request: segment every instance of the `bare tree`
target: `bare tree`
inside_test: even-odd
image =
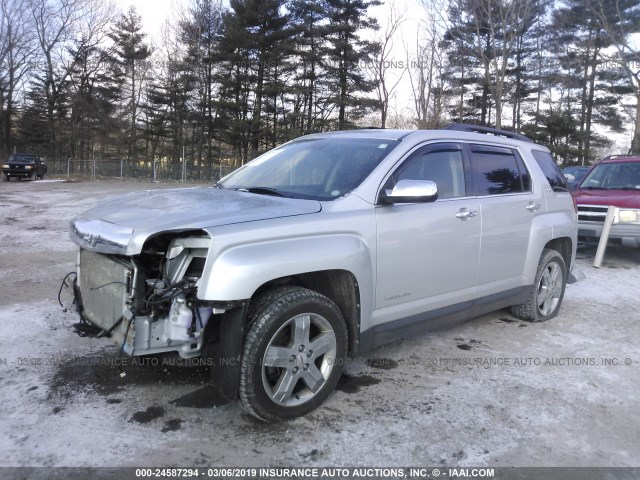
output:
[[[25,8],[25,0],[0,0],[0,146],[9,151],[12,145],[12,126],[15,109],[23,82],[27,74],[32,67],[32,63],[35,47],[31,20]]]
[[[640,51],[635,34],[640,31],[640,14],[637,9],[638,2],[632,2],[616,0],[594,0],[597,14],[602,25],[611,40],[614,51],[611,55],[601,50],[600,55],[605,62],[611,65],[617,65],[624,73],[635,98],[634,129],[630,150],[633,155],[640,155],[640,64],[638,60],[640,56]]]
[[[78,19],[82,16],[83,0],[30,0],[30,11],[33,19],[40,57],[42,61],[43,84],[46,101],[46,112],[50,138],[53,150],[53,157],[56,158],[60,155],[58,139],[59,135],[56,119],[56,110],[60,108],[60,91],[68,73],[68,62],[64,62],[67,54],[67,43],[72,38]]]
[[[116,13],[115,4],[109,1],[95,0],[87,0],[82,11],[82,15],[78,15],[76,27],[72,36],[67,43],[68,56],[63,57],[66,94],[71,97],[66,100],[70,106],[69,129],[69,146],[70,154],[76,158],[83,158],[89,149],[94,155],[95,145],[96,128],[87,128],[92,118],[99,118],[102,128],[106,128],[114,123],[95,105],[99,101],[95,92],[102,80],[109,75],[109,61],[108,56],[104,54],[104,49],[109,32],[109,28],[115,18]]]
[[[415,38],[415,45],[412,51],[406,42],[405,49],[409,77],[412,93],[414,112],[414,123],[417,128],[424,129],[442,126],[444,115],[446,90],[447,90],[444,72],[445,64],[444,53],[441,47],[441,43],[444,28],[437,12],[445,8],[445,3],[441,0],[423,0],[422,4],[425,9],[426,17],[422,22]]]
[[[528,0],[456,0],[449,3],[455,5],[461,17],[449,18],[445,10],[441,10],[442,20],[449,25],[448,33],[459,49],[470,52],[478,60],[483,80],[483,98],[489,94],[492,98],[492,105],[495,110],[495,122],[497,129],[502,127],[503,100],[505,95],[506,80],[510,67],[510,61],[516,49],[518,39],[532,24],[531,18],[534,10],[535,2]],[[486,121],[486,105],[484,101],[482,119]]]
[[[376,84],[376,93],[380,103],[381,129],[386,127],[390,101],[403,77],[405,69],[403,64],[395,59],[395,40],[399,32],[402,25],[406,21],[405,12],[399,13],[394,2],[390,2],[388,7],[387,22],[386,26],[383,32],[377,36],[376,41],[380,46],[380,50],[373,60],[369,67],[370,72]],[[400,75],[392,74],[392,70],[398,70],[397,65],[399,65]]]

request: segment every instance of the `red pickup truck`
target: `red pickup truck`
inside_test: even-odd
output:
[[[581,243],[598,244],[609,205],[620,208],[619,222],[612,225],[608,244],[629,247],[640,247],[640,157],[626,156],[616,156],[607,158],[594,165],[575,191],[576,202],[578,209],[578,238]]]

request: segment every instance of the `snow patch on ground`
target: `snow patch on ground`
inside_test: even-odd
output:
[[[445,331],[428,333],[381,347],[368,359],[357,359],[348,365],[337,390],[319,410],[294,421],[273,425],[265,424],[244,413],[238,403],[224,404],[211,392],[207,370],[166,365],[124,365],[125,377],[120,376],[118,347],[108,341],[77,337],[70,326],[79,319],[72,310],[64,312],[56,300],[61,279],[75,267],[76,249],[67,237],[68,221],[104,198],[136,190],[176,186],[130,182],[10,182],[0,187],[0,431],[0,466],[234,466],[416,466],[640,466],[640,447],[637,442],[640,357],[637,341],[640,336],[640,252],[610,249],[600,270],[592,267],[594,249],[580,250],[578,263],[588,278],[567,288],[563,309],[557,318],[543,324],[520,322],[502,310]],[[510,364],[482,365],[482,361],[508,359]],[[71,300],[65,289],[61,298],[67,306]],[[616,359],[617,364],[604,364],[602,359]]]

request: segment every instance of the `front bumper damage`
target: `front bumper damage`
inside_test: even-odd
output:
[[[74,291],[81,316],[101,330],[100,336],[108,336],[128,354],[134,356],[172,352],[176,352],[183,358],[193,358],[201,355],[206,325],[213,315],[224,313],[224,309],[215,308],[196,299],[198,267],[192,268],[194,264],[203,265],[206,255],[209,238],[192,238],[173,241],[170,252],[176,256],[167,262],[161,278],[149,278],[148,274],[153,272],[153,268],[144,264],[145,258],[93,252],[82,247],[79,252],[78,269]]]

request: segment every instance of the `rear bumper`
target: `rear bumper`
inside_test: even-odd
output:
[[[640,248],[640,225],[634,224],[612,224],[609,236],[608,245],[628,247],[636,247]],[[603,228],[603,222],[587,222],[581,221],[578,225],[578,239],[579,243],[583,244],[598,245]]]

